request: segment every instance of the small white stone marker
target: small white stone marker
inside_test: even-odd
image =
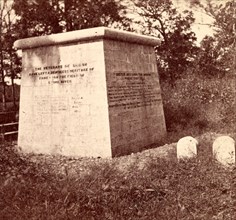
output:
[[[215,157],[217,161],[226,166],[234,165],[235,163],[235,140],[228,136],[221,136],[217,138],[216,139],[213,144],[213,154]]]
[[[190,136],[187,136],[180,139],[177,144],[177,159],[186,159],[191,158],[197,155],[197,149],[198,141],[194,138]]]

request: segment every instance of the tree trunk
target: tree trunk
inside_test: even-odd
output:
[[[10,67],[11,75],[12,91],[13,103],[14,111],[16,111],[16,104],[15,93],[14,80],[15,76],[13,67],[13,63],[12,56],[13,56],[12,52],[12,48],[11,47],[9,51],[10,59]]]
[[[73,24],[72,19],[70,14],[70,10],[73,4],[73,0],[64,0],[64,6],[65,10],[64,12],[66,24],[66,31],[72,31],[73,29]]]
[[[2,97],[3,101],[2,99],[3,103],[3,111],[6,111],[6,93],[5,82],[4,77],[3,62],[3,56],[2,47],[1,45],[0,52],[0,56],[1,62],[0,60],[1,66],[1,71],[2,83],[1,81],[3,88],[3,95]]]

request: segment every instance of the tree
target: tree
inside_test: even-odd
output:
[[[14,107],[16,110],[15,93],[14,80],[19,72],[20,72],[20,60],[16,53],[16,52],[13,48],[13,44],[16,39],[17,39],[14,30],[15,16],[14,11],[12,5],[12,1],[6,0],[0,0],[0,34],[1,38],[0,47],[0,60],[1,74],[3,89],[3,99],[2,99],[4,106],[4,110],[6,110],[6,84],[5,80],[7,76],[11,78],[11,82],[12,94]]]
[[[185,11],[181,15],[173,5],[171,0],[158,0],[160,1],[153,0],[143,1],[139,0],[135,2],[138,13],[144,20],[138,23],[142,25],[145,34],[152,35],[161,39],[161,44],[156,47],[156,51],[158,63],[159,71],[161,79],[168,79],[174,85],[175,80],[181,76],[192,62],[194,60],[197,48],[194,44],[196,40],[195,34],[191,30],[191,25],[194,21],[192,12]]]
[[[62,13],[60,5],[60,1],[56,0],[14,0],[13,7],[18,18],[16,23],[16,27],[18,31],[19,38],[23,38],[48,34],[62,32],[62,26],[59,24],[62,20]]]
[[[124,26],[127,26],[129,24],[128,20],[125,15],[126,15],[126,7],[118,1],[110,0],[79,0],[81,1],[75,0],[73,1],[67,0],[63,3],[65,3],[65,10],[67,7],[66,13],[64,13],[68,16],[64,16],[67,24],[67,31],[81,29],[101,26],[105,26],[109,27],[115,23],[120,23]]]
[[[196,57],[194,67],[191,72],[194,72],[199,75],[200,74],[206,77],[220,77],[224,75],[225,71],[225,69],[223,63],[218,59],[221,55],[222,51],[218,49],[218,46],[216,41],[214,37],[208,36],[207,36],[201,41],[200,46],[200,48]]]
[[[7,58],[7,49],[6,51],[7,45],[6,38],[6,34],[11,24],[10,15],[11,17],[12,8],[8,1],[6,0],[0,0],[0,44],[0,54],[1,80],[2,85],[3,89],[3,94],[1,98],[2,98],[3,105],[3,109],[6,110],[6,88],[5,79],[7,66],[9,62],[8,63],[9,60]]]
[[[21,33],[21,37],[26,37],[42,35],[82,29],[100,26],[110,26],[116,24],[121,24],[125,27],[129,27],[129,20],[125,17],[126,11],[126,7],[122,5],[119,1],[111,0],[27,0],[29,1],[21,0],[14,0],[14,8],[19,18],[17,26]]]
[[[0,2],[0,42],[0,64],[1,70],[0,68],[1,74],[1,78],[0,83],[2,84],[3,88],[3,96],[2,94],[3,107],[4,111],[6,108],[5,100],[6,98],[6,93],[4,77],[4,58],[3,41],[3,37],[4,25],[5,27],[4,22],[5,15],[4,13],[6,6],[6,1],[2,1],[2,0]]]
[[[221,51],[221,53],[219,59],[224,65],[226,71],[233,73],[236,73],[236,62],[235,58],[236,46],[236,0],[232,0],[227,2],[225,3],[227,4],[216,7],[215,6],[216,11],[213,15],[215,19],[214,25],[216,28],[216,32],[214,36],[216,38],[217,42],[217,49]]]
[[[230,0],[222,4],[215,4],[210,0],[208,0],[206,5],[202,4],[198,1],[195,7],[199,7],[203,9],[207,15],[212,17],[214,20],[213,24],[214,30],[213,37],[206,36],[201,43],[201,49],[199,52],[197,61],[198,69],[203,75],[207,75],[211,77],[218,76],[218,77],[223,76],[226,74],[236,74],[236,57],[235,53],[236,49],[236,0]]]

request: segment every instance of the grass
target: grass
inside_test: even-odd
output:
[[[202,143],[199,156],[190,160],[177,162],[176,157],[175,144],[165,145],[165,153],[162,148],[151,149],[140,153],[113,159],[69,158],[58,156],[24,155],[16,151],[13,145],[1,146],[0,163],[0,220],[43,219],[112,219],[184,219],[225,219],[234,219],[236,211],[236,169],[226,169],[216,163],[209,152],[215,134],[207,134],[199,137],[199,141]]]
[[[169,83],[165,82],[161,84],[164,109],[167,128],[169,132],[173,132],[179,135],[179,131],[191,131],[194,133],[202,134],[208,131],[214,131],[221,132],[225,131],[230,132],[236,132],[235,127],[236,119],[235,115],[236,109],[236,101],[235,96],[236,92],[235,88],[236,76],[226,76],[222,78],[217,78],[215,77],[210,79],[195,73],[189,73],[183,78],[177,80],[175,87],[170,87]]]
[[[163,87],[163,95],[165,114],[169,136],[163,141],[164,146],[148,150],[127,156],[110,159],[80,158],[68,158],[60,156],[30,155],[25,155],[17,151],[13,145],[7,144],[0,146],[0,220],[23,220],[27,219],[66,220],[73,219],[78,220],[119,220],[134,219],[151,220],[155,219],[162,220],[170,219],[197,220],[231,220],[236,219],[236,169],[226,169],[218,164],[212,157],[212,141],[219,135],[208,131],[216,131],[222,134],[230,134],[236,141],[235,120],[235,88],[232,80],[217,80],[207,81],[190,77],[185,83],[181,83],[171,90],[168,85]],[[188,135],[197,136],[199,142],[198,157],[185,161],[177,161],[176,156],[175,142],[180,138]]]

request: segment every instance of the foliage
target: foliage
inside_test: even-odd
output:
[[[56,33],[100,26],[110,26],[116,24],[121,24],[127,27],[129,24],[129,20],[125,18],[126,8],[119,1],[109,0],[97,0],[99,1],[91,0],[49,0],[34,0],[29,1],[21,0],[15,0],[13,6],[16,13],[19,17],[19,19],[16,25],[20,33],[20,37],[26,37],[42,35]]]
[[[11,2],[10,2],[6,0],[0,0],[0,55],[0,67],[3,89],[3,93],[2,91],[3,96],[1,98],[3,97],[3,101],[6,101],[7,97],[6,91],[6,77],[9,77],[11,79],[12,89],[12,94],[14,102],[14,106],[15,104],[15,94],[14,79],[19,77],[19,73],[21,69],[20,66],[21,62],[14,49],[13,46],[14,41],[17,39],[14,30],[14,14]],[[4,106],[5,111],[6,110],[6,106]]]
[[[221,4],[215,5],[212,1],[208,1],[207,6],[201,5],[200,3],[200,7],[204,8],[205,12],[210,16],[214,18],[214,22],[215,32],[213,37],[206,36],[203,40],[201,44],[201,50],[200,50],[196,60],[197,70],[198,71],[203,74],[211,77],[217,76],[221,76],[225,74],[235,74],[236,66],[236,58],[235,54],[236,46],[236,8],[236,2],[233,0],[228,0],[225,4]]]
[[[164,109],[167,128],[170,131],[192,130],[195,132],[203,133],[209,130],[213,131],[224,132],[235,128],[236,119],[234,115],[236,110],[235,93],[235,76],[227,75],[220,78],[210,78],[205,75],[200,75],[196,73],[194,69],[193,70],[189,69],[188,75],[177,80],[174,88],[170,88],[169,84],[164,82],[162,84],[162,96],[164,104]]]
[[[193,13],[189,11],[184,11],[181,15],[173,5],[172,1],[168,0],[155,1],[153,0],[149,0],[147,1],[136,1],[135,5],[136,5],[139,15],[143,18],[144,22],[140,22],[144,29],[144,33],[158,37],[161,41],[160,45],[157,46],[156,49],[159,71],[161,79],[168,79],[172,83],[184,73],[186,69],[190,66],[195,57],[197,50],[195,43],[196,39],[195,34],[191,30],[191,26],[194,21]]]
[[[129,27],[129,19],[126,18],[126,7],[120,3],[122,1],[106,0],[102,0],[90,1],[86,0],[80,1],[76,1],[76,0],[72,3],[71,1],[67,0],[68,4],[70,2],[69,6],[67,8],[67,30],[74,30],[94,27],[101,26],[105,26],[109,27],[115,23],[119,23],[124,27]]]
[[[226,68],[224,64],[221,59],[218,58],[221,57],[223,51],[219,50],[218,45],[214,37],[211,37],[207,36],[202,40],[200,49],[195,61],[195,70],[196,74],[201,74],[209,78],[214,77],[222,77],[226,72]]]
[[[1,146],[0,159],[0,197],[0,219],[119,219],[218,219],[232,219],[235,213],[235,207],[232,200],[235,192],[235,170],[226,170],[217,164],[206,152],[207,148],[212,144],[212,138],[207,135],[199,139],[199,143],[205,143],[201,147],[202,156],[190,160],[177,162],[176,157],[175,144],[165,146],[170,152],[167,158],[161,158],[158,148],[129,156],[111,159],[74,158],[66,158],[58,156],[32,155],[25,156],[16,152],[13,146],[9,145]]]
[[[227,72],[234,73],[235,75],[236,65],[235,53],[236,47],[236,3],[234,0],[230,0],[224,5],[220,5],[217,9],[217,10],[214,14],[215,22],[214,24],[217,28],[215,36],[217,43],[218,50],[221,51],[221,56],[218,57],[221,63],[223,63],[224,67]]]

